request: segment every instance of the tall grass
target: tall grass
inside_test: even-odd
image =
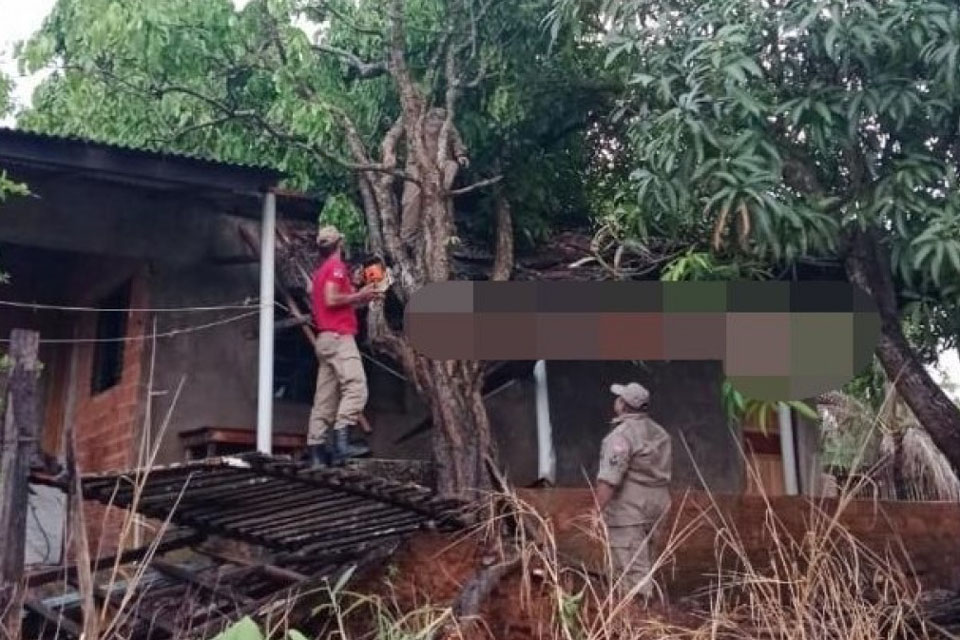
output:
[[[865,547],[840,521],[844,502],[835,513],[813,507],[805,533],[798,539],[789,531],[768,503],[762,533],[767,542],[765,552],[758,554],[715,500],[686,523],[673,522],[652,573],[662,572],[683,549],[685,543],[698,527],[707,527],[715,539],[715,574],[711,584],[688,606],[689,620],[677,623],[667,607],[646,607],[635,598],[637,588],[623,596],[618,588],[619,576],[613,575],[604,530],[593,520],[581,529],[604,551],[602,572],[571,561],[561,552],[562,545],[552,522],[516,495],[502,496],[528,525],[515,533],[512,542],[522,555],[517,601],[520,607],[531,607],[534,600],[545,599],[552,604],[538,637],[568,640],[604,640],[618,638],[672,638],[696,640],[711,638],[780,638],[864,640],[938,637],[921,616],[920,590],[903,553],[878,554]]]

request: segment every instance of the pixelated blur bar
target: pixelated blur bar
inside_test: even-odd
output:
[[[745,394],[764,400],[806,399],[841,386],[868,366],[879,337],[880,323],[875,305],[866,293],[850,284],[834,282],[694,282],[676,283],[646,282],[456,282],[431,284],[415,293],[406,308],[405,331],[418,352],[437,360],[723,360],[726,376]]]

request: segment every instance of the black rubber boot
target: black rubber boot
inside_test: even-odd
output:
[[[326,444],[320,444],[316,445],[312,445],[308,447],[308,460],[314,468],[331,465],[332,461],[332,457],[330,447]]]
[[[333,464],[341,464],[350,458],[361,457],[369,455],[370,451],[369,447],[354,445],[349,442],[349,428],[345,426],[333,429]]]

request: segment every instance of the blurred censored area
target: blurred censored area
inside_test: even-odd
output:
[[[440,360],[723,360],[726,376],[740,391],[760,400],[804,399],[842,386],[867,366],[879,339],[880,321],[875,304],[866,293],[853,285],[837,282],[477,282],[461,281],[430,284],[413,295],[405,310],[405,332],[421,355]]]

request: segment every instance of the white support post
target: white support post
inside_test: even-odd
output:
[[[545,361],[541,360],[535,364],[534,375],[536,386],[536,407],[538,454],[538,479],[555,484],[556,464],[552,435],[552,426],[550,418],[549,401]]]
[[[259,353],[257,432],[257,450],[261,453],[271,455],[274,363],[274,329],[276,206],[275,193],[267,192],[263,199],[261,238]]]
[[[784,476],[784,487],[786,495],[794,496],[799,494],[797,471],[797,457],[794,434],[794,426],[790,406],[782,401],[778,406],[779,425],[783,472]]]

